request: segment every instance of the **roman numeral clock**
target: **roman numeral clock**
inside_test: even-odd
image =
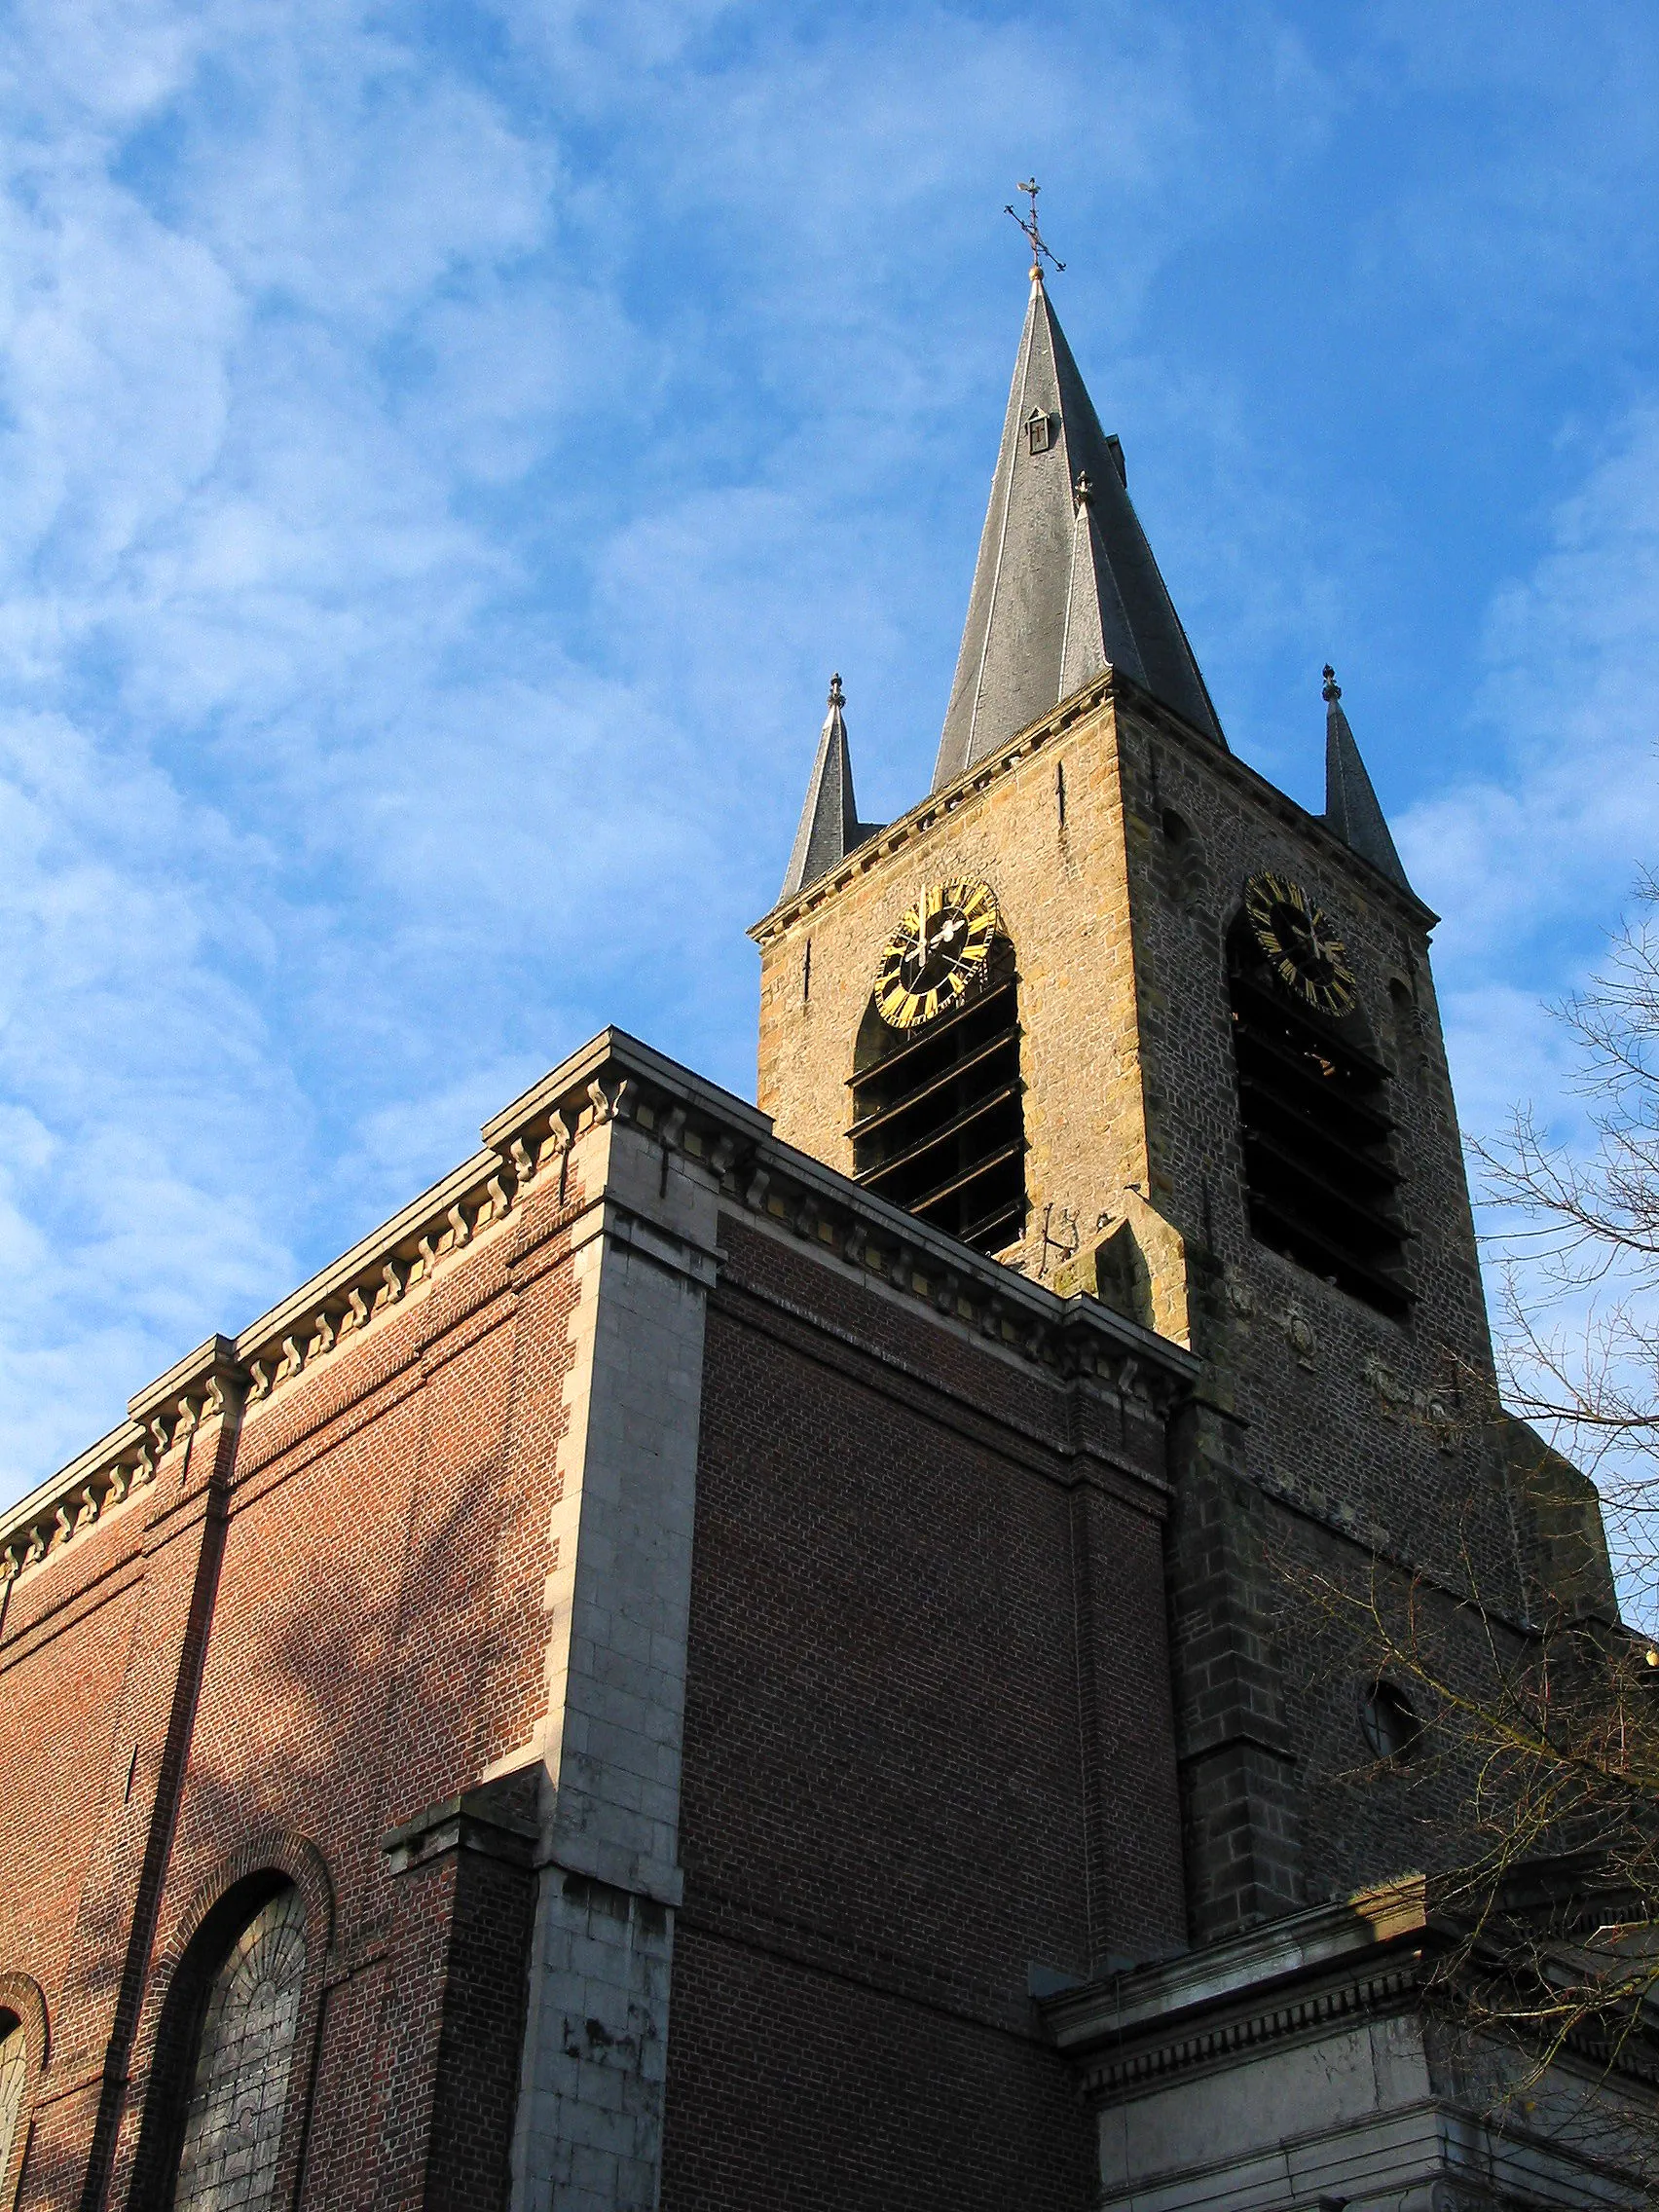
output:
[[[982,975],[999,923],[998,905],[988,883],[953,882],[926,890],[880,952],[874,1002],[883,1020],[896,1029],[912,1029],[959,1004]]]

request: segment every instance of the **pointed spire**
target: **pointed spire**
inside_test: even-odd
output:
[[[1126,490],[1121,445],[1104,433],[1053,311],[1034,253],[1030,293],[952,691],[934,777],[936,791],[1112,663],[1221,746],[1226,745],[1214,708]]]
[[[823,875],[882,826],[858,821],[845,719],[843,686],[838,673],[831,677],[826,715],[801,818],[780,898],[789,898]]]
[[[1331,664],[1324,665],[1322,695],[1327,704],[1326,776],[1327,780],[1326,824],[1356,853],[1402,889],[1412,890],[1341,703],[1342,692]]]

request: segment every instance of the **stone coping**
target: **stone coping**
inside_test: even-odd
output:
[[[1413,1872],[1354,1895],[1277,1919],[1229,1939],[1104,1980],[1058,1992],[1037,2001],[1051,2038],[1060,2048],[1076,2056],[1154,2031],[1186,2038],[1194,2034],[1195,2016],[1215,2008],[1268,1996],[1279,2003],[1285,1984],[1298,1978],[1370,1964],[1382,1949],[1405,1937],[1422,1941],[1430,1926],[1428,1884],[1423,1874]]]
[[[718,1182],[725,1203],[898,1291],[983,1337],[1002,1353],[1068,1377],[1081,1374],[1152,1413],[1190,1389],[1200,1370],[1194,1354],[1084,1295],[1064,1299],[932,1227],[773,1136],[770,1117],[613,1026],[603,1031],[483,1125],[484,1148],[232,1338],[216,1333],[132,1397],[128,1419],[0,1517],[0,1580],[30,1570],[148,1488],[163,1455],[203,1421],[233,1407],[254,1409],[363,1332],[511,1211],[546,1176],[563,1183],[570,1148],[588,1129],[613,1121],[636,1127],[651,1142],[699,1165]]]
[[[1309,812],[1237,756],[1191,726],[1125,675],[1111,667],[1056,706],[1051,713],[971,765],[953,783],[930,793],[904,814],[876,832],[802,889],[780,900],[747,931],[752,940],[763,946],[817,910],[827,900],[1014,768],[1033,754],[1121,693],[1166,735],[1195,749],[1258,803],[1297,830],[1314,834],[1335,866],[1357,871],[1367,890],[1403,912],[1415,926],[1430,931],[1441,918],[1413,892],[1392,882],[1336,833],[1322,817]]]

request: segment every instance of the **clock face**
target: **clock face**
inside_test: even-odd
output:
[[[1355,1006],[1355,980],[1347,966],[1344,942],[1299,884],[1269,872],[1253,876],[1245,885],[1245,913],[1253,936],[1282,985],[1309,1006],[1333,1017],[1346,1014]]]
[[[999,918],[995,896],[985,882],[960,881],[927,889],[879,954],[874,1002],[882,1018],[895,1028],[906,1029],[925,1023],[961,1002],[973,985],[982,977]]]

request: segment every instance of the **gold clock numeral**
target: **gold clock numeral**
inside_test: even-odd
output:
[[[892,1027],[906,1028],[931,1021],[944,1009],[959,1004],[985,966],[1000,921],[994,893],[983,881],[964,880],[927,887],[882,950],[878,962],[875,1002],[878,1013]]]
[[[1356,1004],[1356,981],[1347,966],[1345,944],[1303,888],[1293,881],[1266,871],[1249,879],[1245,887],[1245,914],[1256,942],[1284,988],[1309,1006],[1339,1018]]]

